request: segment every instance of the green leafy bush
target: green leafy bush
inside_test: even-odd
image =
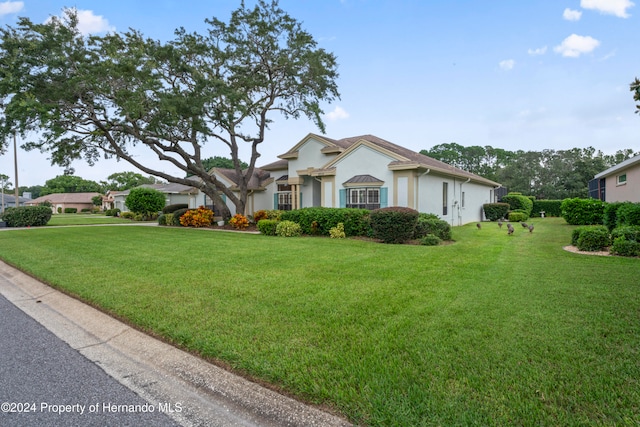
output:
[[[108,216],[117,216],[120,214],[121,210],[119,208],[115,208],[113,209],[109,209],[105,211],[105,215]]]
[[[434,235],[442,240],[451,240],[451,227],[448,222],[440,219],[437,215],[420,213],[417,222],[413,239],[420,239],[429,234]]]
[[[77,208],[66,207],[65,209],[64,207],[64,213],[67,214],[73,214],[77,213]]]
[[[274,220],[278,221],[282,218],[280,218],[283,212],[287,212],[285,211],[275,209],[273,210],[269,210],[265,211],[266,213],[266,219]]]
[[[561,216],[568,223],[572,225],[586,225],[603,224],[605,202],[595,199],[589,199],[574,198],[562,200],[561,208]]]
[[[561,217],[561,208],[562,200],[533,200],[533,206],[532,211],[530,217],[539,217],[541,216],[540,212],[545,212],[546,217]]]
[[[621,256],[633,257],[640,256],[640,242],[633,240],[628,240],[623,235],[614,239],[612,245],[610,249],[610,253]]]
[[[520,210],[513,210],[515,211],[510,211],[508,214],[508,221],[513,222],[518,222],[525,221],[529,218],[528,214],[524,211]]]
[[[628,202],[623,204],[616,210],[617,217],[616,222],[616,226],[633,226],[640,225],[640,203],[632,203]]]
[[[127,219],[135,219],[136,215],[135,213],[128,211],[126,212],[122,212],[120,215],[120,217]]]
[[[508,212],[511,206],[507,203],[488,203],[483,205],[484,214],[486,218],[491,221],[496,221],[502,218],[506,218]]]
[[[42,226],[46,225],[51,218],[52,212],[50,207],[42,206],[26,206],[22,207],[11,207],[7,208],[2,216],[2,220],[6,222],[8,227],[19,227]]]
[[[403,243],[413,238],[418,221],[419,213],[414,209],[402,207],[388,207],[374,210],[370,214],[373,237],[381,240],[385,243]]]
[[[257,222],[257,227],[261,234],[272,236],[276,236],[276,231],[277,225],[279,221],[272,219],[262,219]]]
[[[344,229],[344,224],[342,223],[338,223],[336,227],[334,227],[329,230],[329,234],[331,238],[341,239],[346,237]]]
[[[611,203],[605,203],[603,211],[603,224],[611,231],[618,226],[617,223],[617,210],[623,205],[629,202],[615,202]]]
[[[501,201],[504,203],[508,203],[510,207],[510,210],[520,210],[526,213],[527,218],[531,215],[533,207],[533,201],[528,197],[524,196],[519,193],[510,193],[502,197]]]
[[[317,234],[324,235],[328,235],[331,228],[336,227],[338,223],[343,223],[346,236],[362,236],[370,234],[369,211],[364,209],[314,207],[282,212],[280,216],[280,220],[289,220],[300,224],[303,233],[311,235]]]
[[[299,224],[289,220],[285,220],[279,222],[276,227],[276,235],[282,237],[297,237],[302,234],[302,230]]]
[[[179,204],[174,204],[168,205],[163,208],[162,209],[162,213],[166,214],[168,213],[172,213],[179,209],[184,209],[188,208],[188,204],[184,203],[177,203]]]
[[[640,242],[640,226],[624,226],[615,228],[611,233],[612,240],[619,237],[623,237],[628,240],[631,240]]]
[[[572,231],[571,240],[571,245],[576,246],[578,245],[578,240],[583,232],[586,230],[600,230],[597,232],[603,232],[608,234],[608,230],[605,226],[599,225],[595,225],[591,226],[585,226],[577,227]]]
[[[426,235],[420,239],[420,243],[421,245],[432,246],[436,246],[440,244],[442,240],[437,236],[432,234],[428,234]]]
[[[148,217],[152,214],[156,214],[162,210],[166,202],[164,193],[151,188],[139,187],[131,190],[125,201],[126,206],[131,212]]]
[[[607,228],[603,226],[601,227],[589,227],[582,230],[577,240],[576,247],[582,251],[598,251],[603,250],[610,245],[610,237]]]

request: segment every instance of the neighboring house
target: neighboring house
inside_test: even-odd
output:
[[[48,201],[51,205],[52,211],[54,213],[64,212],[68,208],[76,208],[79,213],[84,209],[92,210],[94,206],[92,199],[97,196],[102,196],[96,192],[92,192],[90,193],[55,193],[42,196],[25,203],[27,205],[36,206]]]
[[[640,154],[620,163],[596,175],[589,183],[589,196],[607,202],[622,202],[626,201],[635,202],[640,202]]]
[[[496,201],[496,190],[500,184],[460,169],[371,135],[366,135],[336,140],[313,134],[309,134],[284,154],[280,155],[280,160],[256,169],[250,183],[245,215],[261,209],[279,209],[286,210],[310,207],[347,207],[373,209],[391,206],[409,207],[425,213],[433,213],[455,226],[483,219],[482,204]],[[235,186],[235,172],[221,169],[214,169],[212,173],[231,188]],[[227,201],[231,213],[235,214],[235,206]]]
[[[204,203],[198,204],[197,196],[199,195],[199,191],[193,187],[180,184],[171,183],[167,184],[146,184],[135,188],[151,188],[159,191],[165,194],[165,205],[180,204],[186,204],[191,208],[195,208]],[[128,210],[125,203],[127,197],[130,193],[131,190],[124,190],[126,191],[116,192],[113,196],[113,207],[119,209],[124,212]],[[202,195],[199,199],[203,200]]]
[[[3,193],[0,197],[0,212],[4,212],[5,209],[11,207],[16,207],[15,199],[15,195],[7,193]],[[18,196],[18,206],[24,206],[28,202],[32,200],[30,198],[22,197]]]
[[[102,198],[102,209],[103,211],[113,209],[115,208],[115,196],[121,192],[119,191],[108,190],[106,193]]]

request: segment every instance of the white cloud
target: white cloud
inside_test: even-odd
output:
[[[576,10],[572,10],[568,8],[566,8],[563,13],[563,17],[565,20],[572,21],[576,21],[580,20],[582,13],[582,12]]]
[[[338,106],[336,106],[334,110],[326,114],[327,119],[331,121],[341,120],[349,118],[349,113],[345,111],[342,107]]]
[[[108,32],[115,31],[115,27],[109,25],[108,21],[101,15],[94,15],[93,11],[89,10],[79,10],[75,9],[78,19],[78,29],[82,35]],[[60,18],[66,20],[64,13]],[[48,18],[45,22],[50,22],[52,18]]]
[[[515,61],[513,59],[510,59],[506,60],[500,61],[499,66],[502,70],[508,71],[513,69],[515,65]]]
[[[554,51],[561,54],[565,57],[578,57],[582,54],[591,52],[600,45],[599,41],[589,36],[581,36],[573,34],[564,39],[562,43],[554,48]]]
[[[627,13],[627,9],[633,7],[634,3],[629,0],[581,0],[580,4],[582,8],[596,10],[603,14],[609,14],[623,18],[627,18],[631,16]]]
[[[547,50],[547,46],[544,46],[544,47],[533,49],[528,49],[528,54],[532,56],[544,55],[545,54]]]
[[[10,14],[14,14],[20,12],[24,7],[24,2],[20,1],[9,1],[5,2],[0,2],[0,16],[2,16]]]

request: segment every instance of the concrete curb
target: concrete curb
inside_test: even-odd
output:
[[[138,331],[123,323],[83,303],[60,292],[5,264],[0,261],[0,293],[15,305],[117,380],[154,405],[163,404],[169,409],[168,415],[183,426],[351,426],[346,420],[277,393],[229,372]]]

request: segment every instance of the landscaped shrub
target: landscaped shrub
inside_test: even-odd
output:
[[[241,214],[235,214],[229,221],[229,223],[232,227],[237,229],[240,230],[246,229],[248,227],[249,223],[248,219],[243,215]]]
[[[546,217],[561,217],[561,208],[562,200],[533,200],[533,206],[532,211],[530,217],[539,217],[541,216],[540,212],[544,212]]]
[[[113,208],[115,209],[110,209],[106,210],[104,214],[107,216],[119,216],[119,215],[121,211],[119,208]]]
[[[510,207],[510,210],[521,210],[525,212],[528,219],[531,214],[533,207],[533,202],[530,198],[523,195],[519,193],[510,193],[502,197],[501,201],[504,203],[508,203]]]
[[[261,234],[272,236],[276,236],[276,228],[279,221],[270,219],[263,219],[257,222],[257,227]]]
[[[585,226],[577,227],[572,231],[571,240],[571,245],[576,246],[578,245],[578,240],[583,232],[586,230],[600,230],[597,232],[603,232],[607,234],[608,234],[608,230],[605,226],[599,225],[595,225],[593,226]]]
[[[214,216],[214,212],[210,209],[203,206],[198,207],[200,208],[187,210],[184,214],[180,216],[179,221],[182,226],[191,227],[208,227],[212,224]]]
[[[400,207],[388,207],[374,210],[370,214],[373,237],[381,240],[385,243],[403,243],[413,238],[419,215],[418,211],[410,208]]]
[[[92,208],[82,208],[81,211],[81,213],[91,213],[95,210]]]
[[[431,233],[442,240],[451,240],[451,227],[448,222],[440,219],[437,215],[431,214],[420,213],[417,222],[413,239],[419,239]]]
[[[128,211],[126,212],[124,212],[120,213],[120,217],[127,219],[135,219],[136,214],[132,212]]]
[[[572,225],[586,225],[603,224],[604,210],[605,202],[595,199],[589,199],[573,198],[563,200],[561,207],[561,215],[566,222]]]
[[[279,221],[282,213],[286,211],[278,210],[274,210],[276,209],[272,210],[268,210],[266,211],[267,219],[269,219]]]
[[[488,203],[483,205],[484,214],[487,219],[491,221],[496,221],[503,218],[506,218],[508,212],[511,206],[507,203]]]
[[[180,226],[182,225],[180,221],[180,218],[187,212],[192,209],[185,208],[184,208],[174,211],[173,214],[172,223],[167,222],[167,225]]]
[[[26,206],[22,207],[8,207],[2,215],[2,220],[6,222],[8,227],[19,227],[42,226],[46,225],[51,218],[52,212],[50,207],[42,206]]]
[[[633,240],[628,240],[623,235],[614,239],[612,245],[609,252],[615,255],[631,257],[640,256],[640,242]]]
[[[330,229],[329,232],[331,238],[341,239],[346,237],[344,229],[344,224],[342,223],[338,223],[337,226]]]
[[[611,244],[607,228],[603,226],[604,227],[590,227],[583,229],[577,240],[577,248],[582,251],[598,251],[603,250]]]
[[[279,222],[276,227],[276,235],[282,237],[297,237],[301,235],[302,231],[300,225],[292,221],[285,220]]]
[[[617,210],[623,205],[629,202],[615,202],[611,203],[605,203],[603,214],[603,224],[611,231],[618,226],[617,223]]]
[[[513,210],[515,211],[510,211],[508,214],[508,221],[513,222],[518,222],[525,221],[529,218],[526,212],[522,210]]]
[[[64,213],[67,214],[73,214],[77,213],[77,208],[73,208],[67,207],[68,208],[64,208]]]
[[[289,220],[300,224],[303,233],[313,235],[329,235],[329,230],[334,227],[339,223],[343,223],[346,236],[364,236],[370,234],[369,215],[370,211],[363,209],[314,207],[282,212],[280,216],[280,220]]]
[[[268,214],[266,210],[259,210],[255,212],[254,211],[253,218],[254,222],[257,223],[261,220],[266,219],[268,219]]]
[[[166,214],[168,213],[172,213],[179,209],[183,209],[188,208],[188,204],[184,203],[177,203],[179,204],[174,204],[168,205],[163,208],[162,209],[162,213]]]
[[[437,236],[432,234],[428,234],[426,235],[420,239],[420,243],[421,245],[432,246],[436,246],[440,244],[442,240]]]
[[[151,217],[151,214],[156,214],[162,210],[166,202],[164,193],[151,188],[140,187],[132,189],[126,198],[125,203],[127,207],[130,211],[147,217]]]
[[[617,211],[617,218],[616,223],[618,227],[623,226],[631,226],[640,225],[640,203],[632,203],[628,202],[622,204]]]
[[[625,239],[640,242],[640,226],[621,226],[623,227],[618,227],[614,229],[611,233],[611,239],[613,240],[619,237],[624,237]]]

